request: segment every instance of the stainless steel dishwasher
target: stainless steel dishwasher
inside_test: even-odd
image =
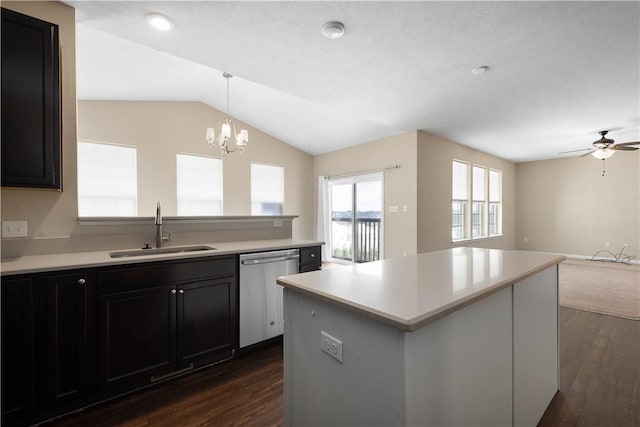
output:
[[[248,346],[282,334],[283,330],[283,288],[276,284],[276,277],[299,273],[299,249],[286,250],[240,255],[240,284],[239,307],[239,332],[240,348]]]

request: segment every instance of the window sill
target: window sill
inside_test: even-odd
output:
[[[452,245],[454,245],[472,242],[477,241],[489,240],[503,237],[502,233],[497,235],[488,236],[476,237],[477,238],[466,239],[452,240]]]
[[[164,224],[191,224],[241,222],[270,221],[284,220],[287,221],[298,217],[298,215],[254,215],[250,216],[208,216],[204,217],[182,216],[171,216],[163,217]],[[154,224],[155,217],[78,217],[78,224],[83,225],[121,225],[144,224]]]

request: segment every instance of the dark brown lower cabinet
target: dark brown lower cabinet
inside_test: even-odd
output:
[[[300,248],[300,252],[299,271],[301,273],[312,271],[320,270],[322,261],[321,260],[321,246],[312,246]]]
[[[237,255],[184,259],[2,277],[2,426],[30,425],[173,376],[232,357],[238,345],[237,291]]]
[[[178,368],[186,368],[214,362],[228,356],[235,347],[237,333],[236,308],[236,293],[235,276],[205,280],[178,286],[177,317],[177,360]]]
[[[1,310],[2,330],[1,344],[2,352],[1,356],[2,382],[2,425],[9,424],[26,416],[34,410],[34,354],[33,277],[24,278],[16,278],[2,279],[1,288]]]
[[[231,357],[237,346],[237,262],[235,256],[207,259],[195,259],[144,264],[106,269],[99,273],[99,382],[100,392],[104,397],[153,383],[181,373]]]
[[[88,332],[87,311],[87,287],[92,286],[88,282],[88,275],[85,271],[64,274],[50,275],[44,276],[44,284],[46,291],[45,319],[46,341],[45,347],[46,361],[46,406],[50,409],[57,409],[87,396],[87,336]]]
[[[122,390],[148,384],[151,376],[171,371],[175,363],[176,297],[173,284],[157,287],[99,296],[99,329],[100,387],[104,389]]]

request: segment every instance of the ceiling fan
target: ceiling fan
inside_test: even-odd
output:
[[[595,158],[603,160],[610,157],[616,151],[634,151],[639,149],[639,147],[632,147],[635,145],[640,145],[640,141],[633,142],[619,143],[616,144],[614,140],[605,137],[609,132],[607,129],[599,132],[601,136],[599,140],[592,142],[593,148],[581,149],[562,152],[558,154],[564,154],[581,151],[588,151],[588,152],[579,157],[584,157],[591,154]]]

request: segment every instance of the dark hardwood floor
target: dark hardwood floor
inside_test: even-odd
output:
[[[640,426],[640,321],[631,320],[579,310],[560,307],[560,389],[548,407],[538,426]]]
[[[233,360],[125,397],[119,398],[51,422],[50,426],[269,426],[283,425],[283,388],[282,371],[283,367],[281,344],[274,344],[253,353],[238,357]],[[541,420],[539,426],[640,426],[640,322],[561,307],[560,312],[560,388]]]

